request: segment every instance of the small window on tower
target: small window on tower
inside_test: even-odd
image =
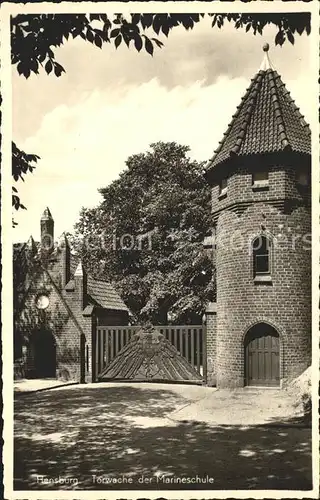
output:
[[[220,181],[219,188],[219,197],[223,197],[227,195],[227,190],[228,186],[227,183],[227,179],[223,179]]]
[[[253,266],[253,270],[255,281],[270,281],[270,274],[271,270],[270,261],[270,240],[266,236],[260,235],[259,237],[255,238],[252,244]]]
[[[298,178],[297,180],[299,185],[305,187],[307,187],[309,184],[309,176],[307,172],[302,172],[298,173]]]
[[[269,187],[269,176],[267,171],[257,171],[252,174],[252,187],[258,189],[265,189]]]

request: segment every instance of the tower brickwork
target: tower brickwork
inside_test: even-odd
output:
[[[44,251],[52,251],[54,244],[54,221],[50,212],[49,208],[46,208],[42,216],[40,221],[41,233],[41,249]]]
[[[253,79],[215,155],[208,165],[206,176],[212,187],[212,209],[216,239],[217,320],[215,346],[214,376],[218,387],[241,387],[245,385],[280,386],[285,380],[295,378],[311,363],[311,216],[310,157],[311,143],[310,130],[290,96],[277,72],[272,68],[266,54],[262,68]]]

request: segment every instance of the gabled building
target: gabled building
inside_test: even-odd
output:
[[[94,357],[94,349],[96,326],[128,325],[130,311],[114,288],[109,282],[95,279],[87,274],[80,261],[72,255],[67,237],[63,234],[58,242],[54,244],[54,222],[48,207],[41,218],[41,241],[37,244],[31,236],[27,243],[14,245],[14,327],[15,373],[17,377],[38,378],[49,377],[67,380],[84,381],[92,381],[92,361]]]
[[[299,375],[311,362],[311,132],[280,76],[271,64],[268,55],[269,45],[264,45],[264,61],[241,101],[215,154],[208,163],[205,175],[212,188],[212,211],[214,224],[217,303],[212,304],[207,316],[208,362],[208,381],[219,387],[237,387],[247,385],[280,386],[283,381]]]

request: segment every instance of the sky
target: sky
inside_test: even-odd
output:
[[[101,50],[82,40],[70,40],[56,50],[56,59],[67,70],[60,78],[42,73],[26,79],[13,69],[12,75],[13,97],[13,139],[21,150],[41,156],[36,169],[17,185],[22,203],[28,207],[13,214],[17,225],[14,230],[13,241],[26,241],[30,235],[39,240],[40,218],[45,208],[49,207],[55,221],[55,236],[59,237],[63,231],[71,231],[82,207],[94,207],[102,200],[97,190],[110,184],[124,168],[128,156],[146,151],[151,143],[158,141],[173,141],[190,146],[190,158],[206,162],[212,155],[253,76],[259,70],[263,57],[262,45],[268,41],[270,45],[269,57],[307,121],[311,121],[313,102],[309,99],[308,88],[310,76],[310,36],[297,36],[294,46],[286,42],[282,48],[274,45],[275,28],[267,26],[262,37],[227,26],[220,30],[211,28],[210,23],[203,19],[193,30],[174,29],[167,38],[159,36],[165,45],[160,49],[156,49],[153,57],[144,52],[139,53],[122,45],[117,50],[107,43]]]

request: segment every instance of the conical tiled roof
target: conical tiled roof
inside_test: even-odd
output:
[[[42,220],[45,219],[52,219],[52,215],[48,207],[46,207],[43,213],[41,218]]]
[[[280,152],[286,150],[304,154],[311,154],[311,131],[282,81],[280,75],[272,67],[266,53],[262,67],[251,81],[250,85],[241,101],[225,134],[213,157],[207,165],[207,171],[226,161],[231,157]],[[267,52],[269,48],[267,44],[263,49]]]

